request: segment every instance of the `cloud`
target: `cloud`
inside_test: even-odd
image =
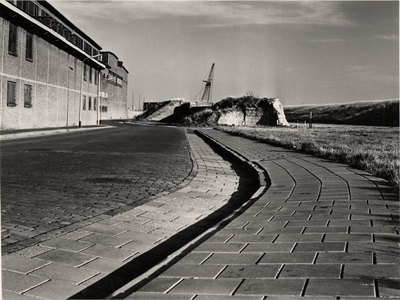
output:
[[[394,34],[390,34],[392,35],[377,35],[376,37],[381,39],[388,40],[397,41],[398,43],[399,39],[399,36]]]
[[[182,17],[193,18],[194,23],[212,27],[216,27],[240,25],[261,25],[284,24],[311,24],[343,26],[352,23],[345,19],[337,4],[333,1],[326,2],[316,1],[300,1],[296,2],[276,1],[182,1],[102,1],[85,0],[87,1],[50,1],[54,6],[62,12],[68,13],[74,21],[84,21],[91,18],[98,18],[125,23],[133,20],[160,19]]]

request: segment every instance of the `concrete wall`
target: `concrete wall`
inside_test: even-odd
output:
[[[82,94],[93,99],[97,97],[97,84],[82,80],[82,74],[83,62],[68,53],[33,34],[33,61],[25,60],[25,52],[26,30],[18,25],[18,56],[8,54],[9,21],[0,17],[0,84],[1,88],[0,97],[0,108],[1,130],[53,127],[75,126],[79,125],[79,115],[80,108],[79,103],[81,83],[82,83]],[[92,110],[81,110],[81,117],[82,125],[95,125],[97,120],[97,111],[93,110],[93,103]],[[7,106],[7,81],[16,82],[16,107]],[[32,107],[24,107],[24,84],[32,85]]]

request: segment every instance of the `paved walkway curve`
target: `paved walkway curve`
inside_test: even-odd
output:
[[[237,154],[262,167],[268,175],[271,184],[265,193],[248,209],[224,228],[186,255],[176,264],[130,295],[127,299],[315,299],[361,299],[384,298],[400,299],[399,232],[399,199],[386,181],[359,170],[337,163],[213,130],[201,130],[210,138]]]
[[[22,299],[47,299],[52,300],[72,298],[77,299],[91,299],[104,298],[120,287],[161,261],[204,231],[228,213],[252,191],[246,189],[246,182],[241,179],[228,161],[224,160],[217,154],[199,137],[191,130],[187,130],[187,138],[190,146],[193,163],[193,172],[178,188],[152,197],[143,204],[132,209],[113,216],[105,216],[101,218],[94,218],[35,245],[2,257],[2,285],[3,299],[17,300]]]

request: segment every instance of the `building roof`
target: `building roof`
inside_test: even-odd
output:
[[[70,21],[47,1],[37,1],[37,3],[38,3],[47,9],[69,27],[84,38],[85,39],[100,50],[102,49],[100,45],[98,44],[91,38],[80,29],[76,26]]]

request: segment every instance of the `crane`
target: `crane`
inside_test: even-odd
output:
[[[201,98],[201,102],[205,102],[209,103],[212,98],[212,82],[213,78],[214,66],[215,64],[213,63],[207,80],[203,80],[204,83],[205,81],[205,85],[203,94]]]
[[[212,98],[212,83],[214,72],[214,66],[215,64],[213,63],[207,79],[202,81],[205,82],[205,85],[200,91],[195,98],[196,99],[199,94],[203,91],[203,93],[201,97],[200,102],[204,102],[208,103],[211,102]]]

